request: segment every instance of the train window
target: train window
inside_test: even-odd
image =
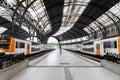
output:
[[[107,42],[104,42],[104,48],[117,48],[117,42],[115,41],[111,41]]]
[[[114,41],[114,48],[117,48],[117,41]]]
[[[25,48],[25,43],[20,42],[16,42],[16,48]]]
[[[20,48],[25,48],[25,43],[20,43]]]
[[[83,48],[83,51],[94,52],[94,48],[93,47],[91,48]]]
[[[16,48],[19,48],[19,42],[16,42]]]
[[[7,49],[9,49],[10,42],[10,38],[0,38],[0,48]]]
[[[115,41],[111,41],[111,48],[117,48],[117,42]]]
[[[10,49],[9,48],[10,43],[8,42],[0,42],[0,48],[6,49]]]
[[[109,42],[104,42],[104,48],[110,48],[112,46],[110,44],[112,43]]]
[[[86,42],[88,43],[83,43],[83,45],[93,45],[93,42]]]

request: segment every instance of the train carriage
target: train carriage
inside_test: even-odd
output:
[[[18,39],[11,37],[0,37],[0,55],[9,54],[14,54],[18,53],[16,54],[24,53],[26,55],[37,53],[42,51],[43,49],[44,51],[43,47],[44,49],[43,44],[37,43],[38,42],[33,42],[25,40]]]
[[[103,56],[109,55],[115,57],[119,58],[118,57],[120,58],[120,36],[116,36],[118,37],[114,37],[105,39],[98,39],[87,41],[77,44],[68,45],[64,45],[64,48],[71,49],[71,50],[75,50],[88,54],[100,56],[105,57]]]

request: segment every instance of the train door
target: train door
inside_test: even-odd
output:
[[[80,43],[80,50],[82,53],[82,45]]]
[[[26,52],[28,56],[30,53],[30,45],[31,44],[27,43],[27,49]]]
[[[96,55],[100,55],[100,44],[98,42],[96,45]]]
[[[118,37],[118,54],[120,54],[120,37]]]

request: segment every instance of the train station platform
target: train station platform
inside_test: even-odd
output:
[[[119,75],[112,72],[102,67],[101,67],[100,63],[90,59],[84,58],[86,57],[79,56],[75,54],[72,52],[64,50],[62,50],[62,54],[60,54],[59,49],[57,49],[43,56],[38,58],[31,62],[30,61],[29,67],[20,72],[14,77],[10,80],[120,80],[120,76]]]

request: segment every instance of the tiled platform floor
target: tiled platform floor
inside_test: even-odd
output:
[[[94,61],[92,63],[87,60],[87,61],[81,57],[78,57],[74,55],[72,54],[74,53],[64,50],[61,51],[64,53],[60,54],[58,49],[55,50],[55,51],[48,53],[50,54],[43,59],[40,60],[38,64],[31,67],[29,67],[22,71],[10,80],[120,80],[120,76],[114,73],[99,66],[97,66],[93,64],[92,64]]]

